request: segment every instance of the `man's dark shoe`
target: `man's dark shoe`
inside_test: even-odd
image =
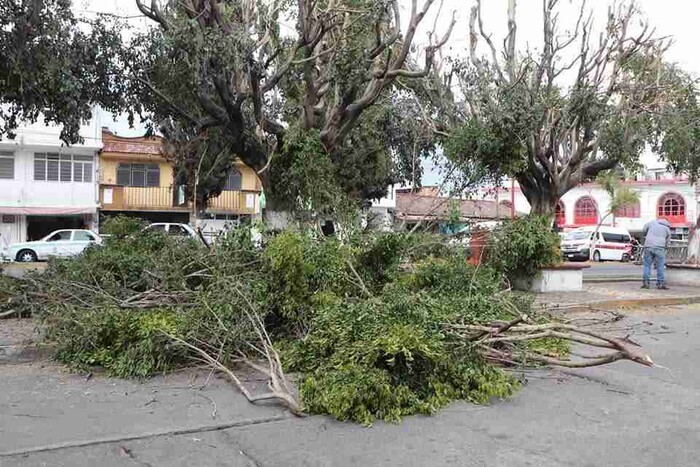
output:
[[[657,286],[657,289],[662,290],[669,290],[669,287],[667,285],[663,284]]]
[[[643,284],[641,288],[644,289],[648,289],[650,288],[649,284]]]

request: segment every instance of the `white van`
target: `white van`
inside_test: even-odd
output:
[[[562,240],[561,247],[562,256],[567,260],[573,261],[580,260],[584,261],[591,258],[591,249],[593,249],[592,259],[595,261],[629,261],[631,256],[631,235],[627,229],[619,227],[601,226],[598,231],[596,239],[594,238],[596,227],[584,227],[568,232]]]

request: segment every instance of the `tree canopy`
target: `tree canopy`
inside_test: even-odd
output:
[[[445,43],[452,27],[442,37],[430,34],[419,64],[414,43],[418,28],[436,0],[413,0],[408,23],[402,27],[397,0],[300,0],[293,2],[279,0],[234,2],[219,0],[144,3],[136,0],[141,12],[154,21],[155,26],[134,41],[131,70],[139,85],[140,100],[153,115],[156,124],[170,130],[170,135],[186,135],[186,140],[217,132],[217,144],[223,146],[225,165],[230,166],[235,156],[258,173],[270,200],[281,208],[299,207],[321,209],[345,196],[362,199],[383,196],[388,185],[406,175],[409,148],[414,154],[429,149],[431,144],[401,118],[402,96],[413,91],[405,85],[430,74],[436,50]],[[215,193],[222,180],[208,180],[208,192]]]
[[[481,2],[477,0],[469,20],[470,40],[468,58],[455,63],[450,78],[458,80],[461,100],[455,103],[451,130],[446,146],[448,155],[457,165],[481,161],[491,172],[515,177],[536,214],[552,215],[558,199],[577,184],[594,179],[599,172],[620,166],[634,168],[641,153],[649,146],[677,171],[687,171],[693,176],[699,173],[697,89],[695,79],[664,59],[671,41],[656,36],[654,31],[643,19],[634,3],[619,4],[609,9],[604,27],[597,35],[591,10],[582,2],[576,23],[567,29],[560,26],[557,0],[543,0],[542,44],[539,50],[518,50],[516,39],[518,27],[515,0],[509,0],[507,22],[508,32],[500,51],[486,29],[481,13]]]
[[[0,138],[7,136],[11,137],[21,121],[35,122],[42,117],[46,124],[63,124],[60,138],[67,144],[80,142],[79,130],[81,122],[91,117],[93,105],[98,104],[107,110],[117,112],[125,109],[126,86],[122,71],[121,51],[122,44],[118,26],[113,22],[80,20],[72,13],[70,0],[3,0],[0,4]]]

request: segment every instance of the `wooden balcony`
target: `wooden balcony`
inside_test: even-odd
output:
[[[100,203],[102,211],[187,211],[192,207],[189,203],[178,205],[173,187],[134,187],[110,185],[100,185]],[[259,212],[259,193],[255,191],[223,191],[220,195],[210,201],[207,211],[218,213],[245,214],[255,214]]]
[[[140,187],[105,185],[100,185],[100,203],[102,210],[164,211],[173,210],[187,210],[187,206],[176,206],[174,200],[174,195],[172,187]]]
[[[259,212],[259,193],[250,191],[223,191],[218,197],[211,199],[207,210],[213,212],[241,214],[254,214]]]

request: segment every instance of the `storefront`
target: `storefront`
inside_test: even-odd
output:
[[[97,226],[97,220],[96,207],[92,206],[69,208],[43,207],[6,207],[0,206],[0,248],[6,247],[12,244],[21,242],[39,240],[55,230],[64,229],[90,229],[95,230]]]

